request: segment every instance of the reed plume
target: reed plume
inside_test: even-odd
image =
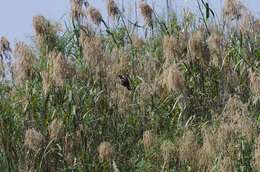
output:
[[[22,42],[18,42],[15,47],[14,54],[16,58],[16,61],[14,62],[13,69],[14,78],[16,82],[18,85],[22,83],[24,81],[33,79],[34,73],[35,75],[34,65],[36,65],[37,61],[33,52],[32,48]]]
[[[25,135],[24,144],[30,149],[34,151],[38,151],[41,147],[44,142],[44,136],[39,132],[34,129],[27,129]]]
[[[94,24],[98,25],[98,27],[101,23],[103,19],[102,20],[102,16],[100,12],[100,11],[93,7],[88,7],[87,13],[90,18]]]
[[[0,38],[0,53],[2,53],[6,52],[11,51],[10,44],[7,38],[3,36]]]
[[[212,33],[211,34],[207,40],[207,42],[209,49],[211,58],[210,61],[211,64],[217,67],[217,66],[221,65],[221,50],[223,38],[219,32],[217,31],[215,31]]]
[[[120,11],[115,1],[113,0],[107,0],[107,7],[108,15],[114,19],[118,17],[120,13]]]
[[[148,130],[144,132],[143,135],[143,144],[145,149],[148,149],[152,147],[155,143],[155,137],[156,137],[153,132],[152,130]]]
[[[224,3],[223,14],[226,19],[238,19],[240,18],[242,14],[242,10],[245,8],[242,4],[240,0],[225,0]]]
[[[203,29],[198,29],[197,31],[193,32],[189,40],[188,45],[189,51],[191,55],[192,59],[192,61],[196,62],[200,62],[205,65],[207,65],[209,63],[210,57],[209,51],[205,40],[205,33]]]
[[[163,77],[163,85],[166,85],[168,90],[168,91],[172,92],[171,91],[175,92],[182,91],[184,88],[184,79],[182,74],[176,65],[173,65],[171,66],[164,72]]]
[[[112,156],[113,152],[111,143],[109,142],[102,142],[98,147],[98,151],[100,160],[104,161],[108,161],[112,160]]]
[[[58,24],[54,25],[43,16],[41,15],[37,15],[33,17],[33,26],[36,36],[37,44],[40,49],[44,49],[50,51],[56,46],[57,38],[58,38],[57,34],[61,29],[60,25]]]
[[[49,124],[48,128],[49,136],[51,140],[54,139],[56,140],[62,137],[63,135],[63,121],[60,119],[55,119]]]
[[[140,2],[140,3],[139,7],[141,12],[142,17],[143,16],[145,24],[150,27],[154,26],[153,25],[153,9],[150,7],[151,6],[142,0]]]
[[[80,19],[83,15],[83,8],[82,10],[83,6],[84,0],[70,0],[71,7],[70,11],[71,9],[71,15],[72,19],[76,20],[77,21],[81,20]]]

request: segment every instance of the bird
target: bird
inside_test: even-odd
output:
[[[133,90],[132,89],[130,85],[129,75],[128,77],[128,75],[118,75],[118,77],[119,77],[121,81],[121,85],[125,87],[129,90]]]
[[[85,8],[88,8],[90,4],[89,3],[87,0],[83,2],[85,3],[84,4]]]

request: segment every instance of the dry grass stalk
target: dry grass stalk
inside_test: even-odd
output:
[[[219,165],[219,171],[221,172],[236,171],[235,168],[236,170],[235,165],[235,161],[233,161],[231,157],[225,156],[226,157],[222,157],[224,158],[220,160]]]
[[[253,153],[253,158],[252,163],[251,163],[255,170],[259,170],[260,168],[260,134],[257,138],[256,136],[255,143],[255,145]]]
[[[0,63],[0,79],[3,79],[1,77],[3,77],[5,70],[5,66],[3,61],[1,59]]]

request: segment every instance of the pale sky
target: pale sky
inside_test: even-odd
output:
[[[13,43],[20,40],[25,41],[30,41],[30,36],[32,36],[32,17],[39,14],[44,16],[53,21],[57,21],[63,23],[68,19],[69,9],[69,0],[0,0],[0,36],[5,36]],[[197,8],[195,0],[171,0],[174,1],[173,5],[173,9],[177,11],[181,11],[184,7]],[[256,16],[260,18],[260,0],[243,0],[244,4],[251,9]],[[92,5],[99,9],[104,15],[106,14],[105,5],[106,0],[89,0],[91,5]],[[153,2],[156,4],[155,7],[158,11],[162,11],[166,8],[164,4],[165,0],[147,0],[151,3]],[[218,11],[223,0],[208,0],[214,10]],[[126,11],[134,8],[134,0],[116,0],[119,2],[125,1]]]

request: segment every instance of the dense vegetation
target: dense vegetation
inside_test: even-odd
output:
[[[10,47],[8,40],[3,36],[0,41],[1,73],[0,92],[0,171],[123,171],[220,171],[224,172],[235,171],[256,171],[260,169],[260,137],[259,133],[260,111],[260,20],[255,18],[238,0],[225,0],[222,17],[218,20],[208,4],[202,0],[197,2],[201,13],[197,16],[186,10],[180,17],[169,10],[167,20],[157,15],[155,11],[148,3],[141,1],[138,10],[145,24],[130,21],[113,0],[106,1],[110,25],[102,16],[98,10],[82,0],[71,0],[71,20],[63,27],[48,20],[43,16],[33,16],[34,44],[30,46],[22,42],[17,42],[14,48]]]

